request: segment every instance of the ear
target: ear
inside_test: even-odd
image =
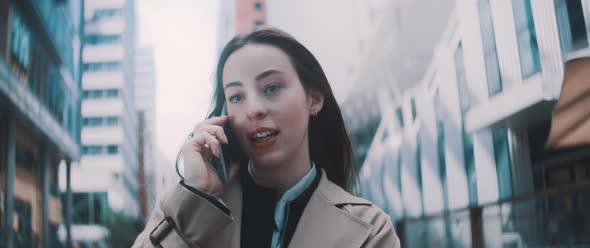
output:
[[[311,89],[307,91],[307,99],[309,114],[311,116],[315,116],[322,110],[324,101],[324,96],[320,91],[313,89]]]

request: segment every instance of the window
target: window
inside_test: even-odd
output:
[[[87,145],[83,147],[83,154],[86,155],[97,155],[102,154],[104,150],[103,147],[104,146],[94,145]]]
[[[466,77],[462,45],[460,42],[454,54],[455,65],[456,71],[457,84],[459,93],[459,100],[461,108],[461,112],[464,113],[468,110],[471,104],[472,99],[467,86],[467,81]]]
[[[412,114],[412,118],[415,122],[417,116],[416,105],[416,103],[415,98],[412,98],[411,101],[411,108]]]
[[[83,92],[84,98],[89,99],[93,99],[102,98],[104,94],[102,93],[105,93],[101,90],[84,90],[84,94]]]
[[[443,200],[445,209],[448,209],[448,192],[447,188],[446,167],[445,139],[444,126],[443,118],[444,114],[442,108],[442,104],[439,91],[437,90],[435,94],[435,110],[437,129],[437,136],[438,134],[437,143],[437,147],[439,167],[439,174],[441,179],[441,183],[443,187]]]
[[[100,89],[96,89],[98,90],[84,90],[83,95],[84,99],[90,99],[109,98],[115,98],[119,96],[119,89],[104,89],[106,90]]]
[[[513,0],[512,2],[515,19],[515,23],[517,34],[517,40],[519,52],[522,76],[526,78],[532,75],[536,72],[540,70],[540,57],[532,11],[531,0]]]
[[[488,95],[491,96],[498,94],[502,91],[502,85],[496,46],[494,29],[490,4],[489,0],[479,0],[478,5],[481,33],[484,52],[485,65],[488,88]]]
[[[256,27],[264,25],[264,21],[258,20],[256,20],[255,23],[255,27]]]
[[[15,145],[15,163],[19,166],[26,169],[31,172],[32,172],[36,169],[36,165],[39,164],[38,157],[31,148],[17,142]]]
[[[106,117],[106,125],[109,126],[113,126],[118,124],[119,120],[119,118],[118,117],[114,117],[110,116],[112,117]]]
[[[116,70],[121,68],[121,63],[119,62],[114,61],[110,62],[106,62],[88,63],[84,64],[84,71],[109,71]]]
[[[21,16],[19,12],[16,8],[13,8],[14,11],[12,13],[10,23],[10,53],[12,56],[17,68],[17,74],[21,74],[27,71],[29,67],[30,54],[31,44],[31,34],[28,26],[25,21]]]
[[[121,41],[121,36],[119,35],[99,35],[93,34],[95,35],[89,35],[85,36],[85,40],[84,40],[86,44],[91,44],[95,45],[102,44],[109,44],[116,43]]]
[[[556,8],[561,44],[563,52],[568,52],[582,48],[588,47],[588,39],[583,8],[581,0],[556,0]]]
[[[421,213],[424,213],[424,205],[425,201],[424,200],[424,196],[422,178],[421,170],[422,166],[421,160],[422,154],[422,150],[419,141],[417,141],[417,145],[415,154],[416,164],[416,179],[419,192],[421,196],[420,198],[421,202],[421,208],[423,212]],[[417,136],[420,137],[420,131]]]
[[[117,89],[109,89],[107,90],[106,91],[106,97],[109,98],[113,98],[118,97],[119,93],[119,90]]]
[[[14,202],[14,214],[19,218],[12,218],[15,223],[19,228],[14,233],[18,238],[16,243],[18,247],[35,247],[39,241],[33,230],[33,225],[35,224],[33,216],[33,210],[31,204],[28,202],[23,201],[15,197]]]
[[[108,145],[107,148],[107,153],[110,154],[117,154],[118,152],[118,146],[116,145]]]
[[[466,172],[468,188],[469,202],[470,205],[477,205],[478,200],[477,191],[477,182],[475,170],[475,159],[474,154],[473,139],[472,135],[463,130],[463,140],[464,164]]]
[[[258,2],[255,2],[255,9],[258,10],[262,10],[262,3],[260,1],[256,1]]]
[[[400,124],[400,127],[404,128],[404,123],[403,112],[401,108],[402,107],[400,107],[396,109],[396,114]]]
[[[120,9],[99,9],[94,11],[93,20],[95,20],[99,19],[103,17],[107,17],[120,16],[122,15],[122,10]]]
[[[494,153],[496,164],[499,191],[499,195],[501,199],[508,198],[512,196],[512,178],[510,156],[508,140],[507,133],[506,129],[499,129],[493,131],[493,135]]]
[[[567,0],[566,3],[568,15],[569,23],[569,27],[571,31],[573,47],[575,48],[588,47],[588,42],[587,33],[585,23],[583,9],[582,5],[581,0]]]
[[[103,124],[103,119],[100,117],[88,117],[83,119],[83,125],[87,127],[93,127],[102,126]]]

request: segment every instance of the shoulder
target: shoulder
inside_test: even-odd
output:
[[[378,226],[387,225],[391,220],[390,216],[377,206],[368,200],[351,194],[329,180],[323,172],[322,178],[318,187],[319,194],[334,206],[344,211],[362,221],[373,226],[377,225]]]

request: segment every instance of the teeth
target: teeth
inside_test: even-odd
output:
[[[252,137],[255,138],[262,138],[272,135],[272,132],[268,131],[263,132],[257,133]]]

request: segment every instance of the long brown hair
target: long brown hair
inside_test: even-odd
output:
[[[309,50],[290,35],[283,31],[273,28],[265,27],[249,33],[236,36],[222,50],[216,69],[216,83],[211,106],[208,117],[219,116],[225,101],[222,78],[224,66],[229,56],[237,50],[249,44],[261,44],[268,45],[278,48],[287,54],[305,90],[318,90],[324,97],[324,103],[321,111],[314,117],[310,118],[308,129],[309,133],[309,145],[311,160],[315,162],[317,166],[325,170],[329,179],[344,189],[353,189],[356,184],[351,143],[348,136],[340,109],[337,103],[327,78],[319,63]],[[246,157],[235,144],[232,150],[231,146],[228,155],[243,164]],[[233,134],[229,133],[228,138],[232,141]]]

